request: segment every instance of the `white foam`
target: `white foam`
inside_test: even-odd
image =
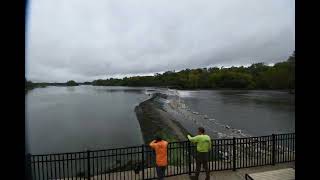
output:
[[[192,92],[190,91],[177,91],[178,96],[183,97],[192,97]]]

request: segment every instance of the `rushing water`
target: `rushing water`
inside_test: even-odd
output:
[[[62,152],[82,151],[86,149],[102,149],[137,145],[143,143],[143,139],[140,131],[140,127],[134,111],[135,106],[149,97],[145,90],[150,88],[110,87],[82,86],[75,87],[50,87],[34,89],[27,93],[26,98],[26,136],[27,148],[30,153],[35,154]],[[251,135],[269,135],[273,133],[281,133],[294,132],[295,126],[295,108],[294,96],[284,92],[274,91],[178,91],[179,96],[192,111],[196,111],[209,117],[214,119],[222,124],[227,124],[233,128],[240,129]]]
[[[192,110],[208,116],[208,118],[212,118],[221,124],[227,125],[233,128],[242,130],[244,132],[253,136],[270,135],[273,133],[286,133],[295,132],[295,96],[287,93],[288,92],[274,91],[248,91],[240,90],[242,91],[232,90],[215,90],[207,91],[203,90],[201,91],[179,91],[179,96]]]

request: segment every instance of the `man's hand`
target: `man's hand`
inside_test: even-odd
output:
[[[150,142],[149,145],[151,148],[154,148],[156,140],[154,140]]]
[[[192,138],[188,133],[187,137],[190,141],[190,138]]]

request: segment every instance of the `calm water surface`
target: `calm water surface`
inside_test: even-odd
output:
[[[86,149],[100,149],[130,146],[143,143],[140,127],[135,114],[134,109],[140,102],[147,98],[142,89],[136,88],[108,87],[81,86],[75,87],[56,87],[38,88],[31,91],[26,95],[26,114],[27,148],[29,152],[33,154],[44,153],[63,152],[82,151]]]

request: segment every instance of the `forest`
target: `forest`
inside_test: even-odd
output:
[[[295,89],[295,52],[285,61],[277,63],[272,66],[269,66],[264,63],[255,63],[250,66],[246,67],[243,66],[226,68],[222,67],[221,68],[215,67],[191,69],[186,69],[178,72],[170,71],[160,74],[156,74],[153,76],[141,76],[125,77],[121,79],[114,78],[93,80],[92,85],[99,86],[146,86],[169,87],[179,89],[291,89],[289,90]]]

